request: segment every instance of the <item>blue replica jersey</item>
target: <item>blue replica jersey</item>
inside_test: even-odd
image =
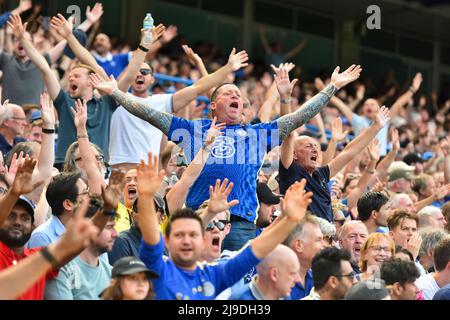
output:
[[[140,251],[140,258],[150,270],[156,272],[160,277],[152,280],[153,286],[157,300],[212,300],[221,292],[235,283],[240,279],[251,269],[261,261],[254,254],[250,246],[247,246],[231,259],[224,263],[219,264],[197,263],[196,270],[185,270],[178,267],[168,258],[163,256],[164,242],[161,234],[159,243],[155,245],[151,246],[142,241]]]
[[[209,186],[214,185],[217,179],[224,180],[225,178],[234,183],[234,187],[229,197],[229,200],[239,199],[239,204],[231,208],[231,213],[252,222],[256,221],[256,214],[259,206],[256,193],[257,177],[266,153],[280,144],[277,121],[249,125],[227,125],[222,136],[217,137],[212,147],[211,153],[200,175],[191,188],[187,196],[186,205],[195,210],[209,197]],[[168,136],[170,140],[176,143],[183,149],[190,163],[202,146],[207,132],[211,125],[212,120],[201,120],[191,121],[175,117],[172,121]]]

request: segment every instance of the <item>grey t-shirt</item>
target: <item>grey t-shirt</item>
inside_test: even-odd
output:
[[[2,102],[7,99],[12,103],[20,105],[29,104],[39,104],[40,98],[40,94],[44,91],[45,85],[43,77],[36,65],[30,60],[23,63],[14,56],[8,53],[0,52],[0,69],[3,73],[3,78],[2,83],[3,87],[2,98]],[[45,54],[44,57],[49,64],[51,63],[49,54]]]

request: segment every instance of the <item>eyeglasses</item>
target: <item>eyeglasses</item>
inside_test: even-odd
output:
[[[10,119],[20,121],[27,121],[27,118],[21,117],[12,117],[8,119]]]
[[[103,162],[104,160],[104,156],[100,155],[96,155],[95,157],[97,161],[99,161]],[[81,158],[83,157],[79,157],[75,159],[75,162],[77,162],[83,159]]]
[[[374,246],[369,247],[374,251],[377,252],[385,251],[386,252],[391,252],[391,248],[388,247]]]
[[[89,195],[89,189],[87,189],[82,192],[76,195],[78,196]]]
[[[354,271],[351,272],[351,273],[343,275],[333,275],[337,278],[349,278],[353,279],[355,276],[356,275]]]
[[[149,69],[143,69],[145,68],[139,70],[139,72],[143,75],[145,76],[151,74],[151,70]]]
[[[3,187],[0,187],[0,194],[6,194],[8,191],[8,189]]]
[[[218,221],[213,221],[209,222],[206,228],[206,231],[209,231],[214,229],[214,227],[216,227],[221,231],[223,231],[224,230],[226,225],[228,222],[227,220],[220,220]]]

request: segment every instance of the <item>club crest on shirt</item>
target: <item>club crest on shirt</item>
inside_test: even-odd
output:
[[[234,141],[232,138],[223,136],[218,136],[220,137],[217,137],[211,150],[212,155],[217,158],[228,158],[233,157],[236,151],[234,145]]]

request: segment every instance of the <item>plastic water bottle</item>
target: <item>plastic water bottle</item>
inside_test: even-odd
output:
[[[169,180],[169,186],[174,186],[179,180],[176,174],[176,172],[172,172],[170,177]]]
[[[148,12],[143,22],[143,28],[145,29],[144,44],[150,44],[152,41],[152,33],[151,31],[154,26],[154,21],[151,14],[149,13]]]

